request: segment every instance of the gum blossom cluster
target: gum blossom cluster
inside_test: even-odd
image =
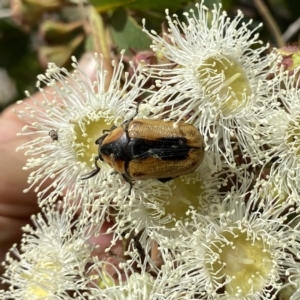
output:
[[[300,171],[300,93],[296,75],[284,72],[278,52],[261,43],[256,29],[250,23],[244,23],[241,11],[231,20],[219,5],[210,11],[202,3],[180,17],[166,13],[167,24],[160,33],[149,30],[144,20],[142,29],[153,41],[145,59],[136,64],[126,62],[123,54],[107,68],[101,55],[95,55],[97,68],[95,81],[87,77],[73,57],[73,73],[51,64],[45,74],[38,77],[38,87],[44,98],[39,102],[27,93],[32,101],[16,113],[27,123],[20,135],[27,135],[29,142],[18,147],[29,157],[23,169],[32,170],[28,178],[29,189],[35,189],[42,212],[32,217],[33,225],[24,227],[24,235],[20,246],[14,245],[4,261],[5,272],[2,280],[10,285],[9,291],[0,291],[1,299],[152,299],[256,300],[277,299],[297,300],[300,296],[300,238],[298,214],[300,207],[299,189]],[[104,134],[136,118],[156,120],[160,124],[173,124],[175,132],[179,121],[192,125],[203,138],[203,155],[200,166],[192,172],[175,178],[170,171],[170,181],[162,182],[155,178],[130,180],[119,173],[117,167],[97,158],[98,146],[95,142]],[[99,170],[90,178],[86,175],[95,170],[95,164]],[[159,155],[154,157],[153,163],[160,164]]]

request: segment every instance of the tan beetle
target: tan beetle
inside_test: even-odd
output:
[[[111,166],[114,170],[122,175],[126,181],[131,183],[134,180],[157,179],[164,182],[185,174],[195,171],[201,163],[204,157],[204,144],[203,137],[194,126],[183,122],[178,122],[149,119],[135,119],[124,123],[119,127],[113,127],[109,132],[102,135],[95,143],[99,145],[98,154],[95,158],[95,163],[96,169],[80,178],[84,180],[94,176],[101,170],[97,163],[100,160],[105,162]]]

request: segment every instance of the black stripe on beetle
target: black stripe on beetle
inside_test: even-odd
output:
[[[83,180],[93,177],[100,171],[97,161],[100,160],[105,162],[111,166],[116,172],[121,173],[125,180],[131,183],[132,180],[157,179],[163,182],[195,171],[202,161],[204,157],[204,145],[203,138],[197,129],[193,126],[189,124],[181,122],[177,123],[170,121],[166,122],[161,120],[141,119],[137,119],[125,123],[121,126],[112,128],[109,133],[106,133],[96,140],[96,144],[98,144],[98,155],[95,159],[96,169],[82,177]]]
[[[130,159],[143,159],[149,157],[156,157],[163,160],[182,160],[187,158],[190,147],[186,145],[186,139],[180,138],[181,137],[175,138],[171,138],[165,137],[167,138],[161,138],[156,140],[134,139],[136,138],[131,139],[128,145],[128,151],[131,155]]]

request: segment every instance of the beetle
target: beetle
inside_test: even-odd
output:
[[[132,180],[157,179],[164,182],[185,174],[195,171],[202,161],[204,157],[204,144],[203,137],[193,125],[182,122],[178,122],[149,119],[134,119],[123,123],[120,127],[112,127],[108,133],[105,133],[94,142],[98,145],[98,154],[95,158],[95,164],[96,168],[91,172],[81,177],[82,181],[88,179],[96,175],[100,170],[98,164],[98,160],[106,162],[109,165],[117,172],[122,174],[123,178],[132,185]]]
[[[52,139],[53,143],[55,141],[58,141],[59,137],[58,136],[58,130],[56,130],[52,129],[49,133],[49,135]]]

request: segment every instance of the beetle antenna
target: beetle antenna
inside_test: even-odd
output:
[[[100,138],[98,138],[95,142],[96,145],[100,145],[105,138],[108,134],[107,133],[103,134]],[[94,157],[99,159],[99,157],[98,156]]]
[[[99,161],[99,156],[96,156],[95,159],[94,163],[95,163],[96,168],[89,173],[81,176],[80,179],[82,180],[86,180],[93,177],[97,174],[99,173],[100,169],[100,168],[97,163],[98,159]]]

